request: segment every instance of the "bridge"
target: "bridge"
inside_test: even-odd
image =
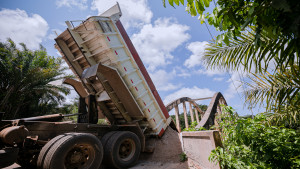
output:
[[[214,125],[218,125],[217,122],[216,118],[217,114],[221,114],[222,112],[221,105],[227,105],[227,103],[225,99],[221,93],[217,92],[211,97],[192,99],[188,97],[182,97],[173,101],[174,102],[168,103],[166,107],[168,111],[169,112],[174,109],[175,109],[176,128],[177,128],[178,132],[181,132],[181,128],[179,118],[179,105],[182,104],[183,108],[184,118],[185,124],[185,128],[189,128],[188,116],[187,111],[186,104],[188,101],[189,105],[189,110],[191,118],[191,120],[192,124],[195,120],[196,121],[198,125],[195,127],[198,128],[203,127],[208,129],[212,126]],[[201,109],[196,102],[196,101],[203,100],[209,100],[207,99],[211,99],[210,103],[206,111],[201,110]],[[194,112],[192,107],[192,106],[194,106]],[[199,118],[199,113],[201,118],[200,120]]]

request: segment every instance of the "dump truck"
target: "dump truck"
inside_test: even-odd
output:
[[[161,137],[172,121],[148,73],[124,28],[120,20],[122,14],[118,3],[99,16],[93,16],[81,21],[66,21],[67,29],[55,38],[55,46],[77,78],[65,79],[64,83],[72,86],[79,95],[78,113],[69,115],[56,114],[11,120],[1,120],[0,127],[0,167],[4,167],[16,162],[23,167],[54,168],[78,168],[99,168],[101,164],[115,168],[128,168],[136,163],[141,152],[153,151],[153,147],[148,148],[147,139],[153,137]],[[73,116],[77,115],[77,122],[67,121],[61,121],[66,116]],[[107,120],[108,125],[98,124],[100,118]]]

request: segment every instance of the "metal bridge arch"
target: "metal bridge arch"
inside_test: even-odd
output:
[[[168,112],[172,110],[174,107],[175,111],[176,123],[176,127],[179,132],[181,132],[180,124],[179,119],[179,112],[178,105],[181,104],[183,105],[184,116],[185,122],[185,128],[189,128],[187,113],[186,106],[185,102],[189,102],[189,109],[192,123],[193,122],[195,121],[194,114],[195,111],[195,114],[196,120],[198,124],[196,128],[204,127],[208,129],[211,126],[217,124],[215,119],[216,115],[222,113],[220,105],[223,104],[223,105],[227,105],[227,103],[221,92],[216,92],[213,97],[201,98],[196,99],[192,99],[188,97],[184,97],[177,99],[170,103],[166,106]],[[196,102],[194,101],[201,100],[208,100],[206,99],[211,99],[210,104],[209,104],[207,109],[205,112],[199,108]],[[194,112],[193,113],[192,105],[195,107]],[[201,116],[201,121],[199,118],[199,112]]]

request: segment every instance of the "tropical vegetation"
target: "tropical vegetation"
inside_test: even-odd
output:
[[[199,130],[194,128],[197,126],[197,122],[195,122],[197,121],[192,122],[190,113],[188,111],[187,114],[188,124],[192,124],[189,127],[189,129],[186,129],[186,130],[190,131]],[[185,120],[184,115],[184,113],[179,113],[179,121],[180,127],[182,131],[185,130]],[[208,106],[203,104],[198,104],[197,106],[203,111],[205,112],[207,110]],[[176,119],[175,115],[171,115],[172,118],[175,122],[176,120]],[[199,112],[198,117],[200,121],[201,119],[201,115]],[[196,120],[196,116],[194,113],[194,119]],[[194,108],[193,107],[192,111],[195,112]]]
[[[222,168],[227,168],[229,169],[234,168],[265,169],[300,168],[300,142],[299,131],[279,126],[270,125],[266,122],[268,117],[264,114],[257,115],[253,118],[242,118],[238,116],[230,106],[226,107],[224,105],[222,115],[217,128],[222,131],[221,136],[223,147],[218,147],[214,150],[212,152],[209,158],[211,161],[218,162]]]
[[[6,43],[0,42],[0,112],[5,112],[4,117],[6,119],[12,119],[24,117],[48,114],[56,112],[59,108],[59,106],[65,99],[64,94],[68,94],[70,90],[66,87],[61,85],[55,85],[54,82],[65,78],[64,72],[65,68],[62,67],[62,60],[48,55],[45,48],[41,46],[40,49],[33,51],[28,49],[25,44],[21,43],[19,48],[10,38]]]
[[[169,0],[169,4],[172,6],[186,3],[187,11],[193,16],[199,15],[199,20],[203,23],[207,23],[214,26],[217,30],[222,31],[206,48],[205,56],[201,58],[203,62],[207,67],[229,71],[235,71],[244,70],[247,74],[248,78],[242,80],[244,87],[245,102],[251,106],[261,105],[266,107],[266,111],[269,116],[274,116],[267,119],[276,119],[277,123],[282,123],[288,120],[288,126],[293,127],[297,127],[300,114],[300,99],[299,95],[300,85],[300,59],[299,55],[300,37],[300,28],[299,11],[300,1],[294,0],[284,0],[280,1],[276,0],[256,0],[252,1],[246,0],[239,1],[235,0],[220,0],[216,1],[206,0],[189,0],[186,2],[183,0]],[[214,7],[211,13],[204,11],[213,3]]]
[[[225,112],[221,115],[218,128],[221,132],[223,147],[219,147],[212,151],[210,159],[219,163],[222,168],[300,168],[300,147],[299,143],[300,139],[300,59],[299,55],[300,49],[300,1],[296,0],[220,0],[216,1],[208,0],[167,0],[171,6],[186,5],[186,10],[193,16],[197,16],[201,23],[212,25],[221,33],[211,41],[206,49],[205,54],[201,59],[208,68],[219,69],[225,71],[238,72],[242,69],[247,78],[241,78],[245,99],[245,103],[251,107],[259,105],[266,108],[264,113],[258,114],[253,118],[246,118],[240,117],[235,113],[231,107],[225,107]],[[212,6],[214,6],[212,12],[208,12]],[[163,0],[163,4],[166,5],[165,0]]]

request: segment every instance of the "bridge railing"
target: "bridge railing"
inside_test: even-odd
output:
[[[217,124],[215,118],[217,113],[222,113],[220,105],[227,105],[226,101],[223,96],[220,92],[217,92],[211,97],[192,99],[188,97],[183,97],[175,100],[167,105],[166,107],[169,112],[173,109],[175,109],[175,115],[176,127],[179,132],[181,132],[180,120],[179,115],[179,105],[182,104],[183,108],[184,118],[184,122],[185,126],[184,127],[188,129],[190,124],[189,123],[187,110],[186,105],[187,101],[189,105],[189,111],[191,118],[191,120],[192,124],[195,120],[198,124],[196,128],[204,127],[208,129],[211,126]],[[208,100],[206,99],[211,99],[210,103],[206,111],[204,112],[198,105],[195,101],[202,100]],[[201,118],[200,120],[199,118],[199,113]],[[191,107],[194,106],[194,109]]]

